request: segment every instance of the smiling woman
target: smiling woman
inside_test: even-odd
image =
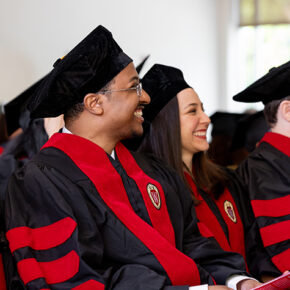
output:
[[[206,138],[206,134],[210,121],[209,117],[204,113],[203,105],[200,100],[198,96],[194,90],[189,88],[178,93],[177,96],[179,106],[180,120],[181,137],[182,143],[182,159],[185,161],[187,155],[189,157],[187,162],[185,162],[188,168],[192,168],[192,156],[196,153],[208,150],[209,146]]]
[[[210,122],[209,118],[204,112],[203,106],[196,92],[186,83],[180,70],[171,67],[160,65],[154,65],[147,73],[142,80],[144,91],[148,93],[151,98],[151,104],[145,107],[144,112],[145,124],[150,123],[150,129],[145,136],[139,150],[142,151],[152,152],[163,159],[176,170],[185,182],[184,169],[192,174],[192,166],[196,169],[195,179],[199,186],[208,189],[213,192],[218,196],[226,183],[226,179],[223,171],[209,160],[206,153],[209,145],[206,138],[206,131]]]
[[[138,151],[155,154],[178,172],[180,176],[191,191],[195,206],[197,216],[200,221],[199,228],[202,235],[215,239],[224,250],[237,252],[243,256],[247,263],[252,275],[259,279],[264,271],[268,271],[274,276],[280,275],[269,261],[264,261],[266,254],[262,247],[254,217],[244,187],[234,173],[216,165],[209,160],[206,152],[209,146],[206,137],[206,132],[210,122],[209,117],[204,113],[203,105],[195,91],[185,82],[182,72],[178,69],[162,65],[154,65],[142,79],[144,90],[151,96],[151,104],[144,109],[145,122],[150,123],[149,127]]]

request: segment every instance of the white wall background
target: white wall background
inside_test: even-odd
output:
[[[43,76],[51,69],[54,61],[65,54],[92,30],[100,24],[108,28],[124,51],[135,60],[136,65],[146,54],[152,54],[141,75],[157,62],[178,67],[183,70],[186,80],[195,88],[204,104],[208,115],[219,109],[226,109],[227,104],[226,99],[226,36],[228,12],[230,0],[100,0],[0,0],[0,103],[7,102]]]

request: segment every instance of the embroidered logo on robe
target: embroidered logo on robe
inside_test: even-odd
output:
[[[161,206],[161,200],[159,192],[156,186],[150,183],[147,186],[147,191],[150,198],[152,202],[155,207],[155,208],[159,210]]]
[[[237,222],[236,216],[234,210],[233,206],[231,202],[226,200],[224,203],[224,207],[225,211],[230,219],[235,223]]]

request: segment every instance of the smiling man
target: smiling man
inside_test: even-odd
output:
[[[6,204],[7,236],[10,248],[15,258],[19,274],[27,289],[180,289],[187,289],[191,286],[206,288],[200,284],[214,284],[214,280],[223,285],[228,277],[245,273],[242,258],[238,255],[223,251],[209,240],[200,236],[190,195],[177,175],[154,158],[130,153],[119,141],[143,134],[142,121],[142,107],[150,102],[150,98],[142,89],[137,73],[130,58],[123,52],[106,29],[100,25],[65,57],[55,63],[55,67],[29,103],[32,117],[52,117],[64,113],[65,125],[62,132],[52,136],[39,153],[25,168],[16,172],[13,176],[8,187]],[[224,286],[210,286],[219,289],[229,289]]]

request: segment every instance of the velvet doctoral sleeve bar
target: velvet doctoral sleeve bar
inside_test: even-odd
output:
[[[268,255],[268,259],[275,265],[278,270],[282,273],[290,268],[290,198],[290,138],[276,133],[268,132],[261,141],[260,144],[238,168],[237,172],[247,186],[253,210],[259,229],[263,244]]]

